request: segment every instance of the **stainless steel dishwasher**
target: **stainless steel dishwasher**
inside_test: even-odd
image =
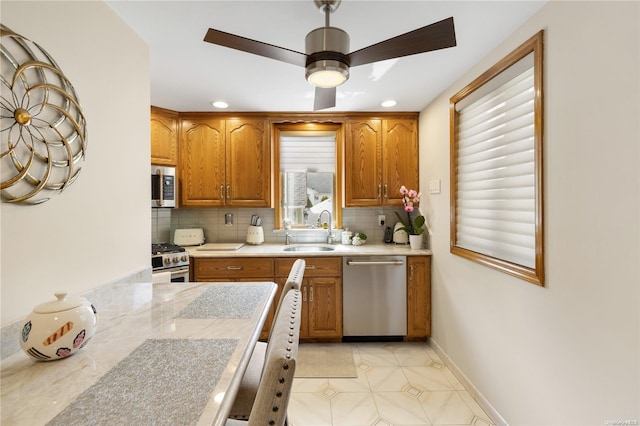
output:
[[[384,341],[399,340],[406,335],[407,327],[406,270],[406,256],[373,256],[369,257],[343,257],[343,341],[356,341],[379,340]]]

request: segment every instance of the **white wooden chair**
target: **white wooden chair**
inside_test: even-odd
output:
[[[299,288],[287,292],[280,305],[273,325],[264,363],[264,367],[255,398],[247,420],[228,419],[225,426],[262,426],[266,425],[283,426],[287,423],[287,412],[295,371],[298,354],[302,304],[302,297]]]
[[[263,342],[257,342],[246,370],[243,377],[229,417],[235,419],[248,419],[258,391],[259,383],[265,367],[265,359],[269,344],[270,344],[281,306],[287,294],[292,290],[300,290],[306,266],[304,259],[297,259],[293,264],[286,282],[285,283],[279,300],[267,343]]]

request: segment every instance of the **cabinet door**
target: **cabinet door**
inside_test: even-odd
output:
[[[407,314],[408,320],[407,337],[412,338],[430,336],[431,326],[431,293],[430,268],[431,256],[409,256],[407,259]]]
[[[403,185],[410,189],[419,190],[418,137],[416,120],[410,119],[385,119],[383,123],[383,187],[383,205],[402,205],[401,196],[399,189]]]
[[[342,306],[341,279],[334,277],[320,277],[308,279],[308,337],[319,338],[338,337],[342,336]]]
[[[347,123],[345,147],[345,207],[376,206],[381,204],[382,188],[382,168],[383,155],[381,146],[382,140],[381,125],[380,120],[375,119],[371,120],[349,120]]]
[[[237,120],[226,120],[226,175],[225,194],[227,206],[260,207],[270,207],[270,187],[271,165],[269,142],[265,124],[267,120],[257,120],[235,119]]]
[[[151,139],[151,163],[158,165],[176,166],[178,159],[177,148],[178,150],[178,114],[174,112],[151,106],[151,111],[150,131]]]
[[[210,207],[223,205],[224,199],[225,167],[225,136],[223,120],[195,118],[193,119],[183,118],[181,122],[180,145],[181,206],[195,206]]]

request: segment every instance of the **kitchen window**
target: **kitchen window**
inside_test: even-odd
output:
[[[294,229],[312,229],[316,227],[323,211],[329,211],[332,224],[339,228],[341,224],[341,202],[342,196],[340,167],[342,155],[343,137],[342,125],[335,123],[276,123],[273,128],[274,142],[274,169],[280,172],[276,175],[275,196],[275,228],[284,227],[285,220]],[[323,217],[328,221],[328,214]]]
[[[499,270],[540,286],[544,285],[542,136],[543,132],[542,60],[543,30],[534,36],[456,94],[450,99],[451,129],[451,253]]]

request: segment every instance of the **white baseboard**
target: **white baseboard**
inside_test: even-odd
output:
[[[432,338],[429,338],[429,343],[432,348],[442,360],[452,373],[465,388],[478,404],[493,421],[496,425],[503,426],[508,426],[507,422],[473,384],[444,351],[440,345]]]

